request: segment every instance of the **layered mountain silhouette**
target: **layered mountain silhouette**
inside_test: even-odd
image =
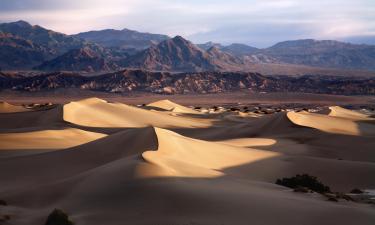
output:
[[[9,33],[4,33],[0,31],[0,68],[10,69],[15,68],[21,69],[25,69],[31,66],[39,64],[42,61],[49,55],[48,49],[44,47],[34,43],[31,41],[14,35]]]
[[[33,68],[37,70],[52,71],[65,71],[63,70],[72,71],[83,71],[87,72],[104,71],[111,71],[116,70],[120,68],[112,59],[111,53],[105,49],[101,47],[95,46],[86,46],[81,48],[71,50],[64,54],[54,59],[47,61],[36,67]]]
[[[17,22],[0,24],[0,31],[5,33],[9,33],[20,38],[28,40],[34,43],[44,47],[49,50],[51,55],[58,55],[66,52],[70,50],[82,47],[84,43],[82,40],[65,34],[46,29],[40,26],[36,25],[33,26],[28,23],[24,21],[19,21]]]
[[[112,47],[128,49],[144,50],[152,45],[154,45],[166,40],[170,38],[166,35],[155,34],[147,33],[143,33],[127,29],[119,30],[109,29],[104,30],[84,32],[73,36],[84,39],[88,41],[94,42],[106,47]]]
[[[0,67],[6,69],[30,69],[35,66],[40,64],[46,60],[50,60],[63,54],[70,50],[80,48],[86,45],[84,41],[64,34],[52,31],[36,25],[33,26],[24,21],[19,21],[17,22],[0,24]]]
[[[282,62],[286,63],[322,67],[327,67],[347,69],[360,69],[375,70],[375,46],[365,45],[359,45],[329,40],[325,40],[319,41],[311,39],[307,39],[305,40],[287,41],[279,43],[271,47],[260,51],[264,54],[275,58]]]
[[[149,48],[130,58],[127,62],[125,66],[129,67],[142,68],[150,70],[169,71],[194,71],[217,70],[216,65],[210,60],[210,56],[209,54],[192,43],[179,36],[174,37],[174,38],[164,41],[157,45],[154,45]]]
[[[235,43],[227,46],[223,46],[222,49],[224,51],[232,54],[238,56],[248,56],[256,53],[260,50],[259,49],[254,47],[243,44]]]
[[[321,68],[329,68],[340,69],[335,74],[342,74],[342,70],[362,70],[375,71],[375,46],[367,45],[359,45],[334,41],[319,41],[310,39],[282,42],[268,48],[260,49],[242,44],[233,44],[226,46],[216,43],[210,42],[200,45],[196,45],[180,36],[170,38],[165,35],[142,33],[126,29],[120,30],[110,30],[92,31],[70,36],[35,25],[33,26],[23,20],[17,22],[0,24],[0,67],[6,70],[33,69],[52,71],[110,71],[122,68],[135,68],[159,71],[184,72],[219,71],[260,71],[253,68],[265,68],[273,74],[282,74],[291,70],[295,74],[317,73],[322,71]]]

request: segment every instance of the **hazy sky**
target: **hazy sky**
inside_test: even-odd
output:
[[[375,42],[375,0],[0,0],[0,22],[14,21],[22,19],[54,30],[70,34],[91,30],[110,28],[118,29],[127,28],[147,32],[167,34],[171,36],[181,35],[197,43],[212,41],[226,44],[234,42],[249,44],[258,47],[266,47],[279,41],[304,38],[327,39],[350,40],[360,42]]]

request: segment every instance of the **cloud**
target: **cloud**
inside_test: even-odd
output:
[[[180,34],[196,42],[217,41],[225,43],[240,42],[263,47],[287,39],[311,38],[324,39],[342,39],[353,36],[375,35],[375,1],[371,0],[269,0],[188,0],[79,0],[17,0],[1,0],[0,21],[11,21],[22,19],[62,32],[73,33],[95,29],[112,28],[120,29],[126,28],[157,33],[164,33],[172,36]]]

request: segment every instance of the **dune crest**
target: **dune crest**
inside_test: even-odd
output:
[[[187,118],[179,118],[160,112],[147,110],[119,103],[109,103],[103,100],[95,98],[91,98],[71,103],[64,105],[64,120],[75,124],[92,127],[142,127],[153,126],[166,128],[177,127],[183,127],[187,128],[192,127],[207,127],[212,124],[207,120]]]
[[[148,162],[161,168],[166,172],[163,176],[190,177],[214,177],[222,175],[221,170],[227,168],[253,162],[273,157],[279,156],[280,154],[273,152],[266,151],[247,148],[243,148],[217,143],[204,141],[185,137],[171,131],[159,128],[155,128],[155,131],[158,138],[159,145],[157,151],[147,151],[142,154],[143,158]]]
[[[288,112],[287,117],[294,123],[301,126],[309,127],[317,129],[326,132],[330,133],[350,135],[361,136],[374,136],[375,132],[374,125],[366,123],[357,122],[356,120],[345,118],[324,115],[320,114],[304,112]]]
[[[374,118],[370,118],[369,116],[356,111],[350,110],[337,106],[331,106],[333,107],[329,107],[330,111],[328,115],[330,116],[344,118],[357,121],[370,120],[375,120]]]
[[[187,107],[180,105],[169,100],[161,100],[149,104],[146,106],[152,107],[159,108],[163,110],[170,111],[177,113],[194,114],[201,114],[201,113],[197,111]]]

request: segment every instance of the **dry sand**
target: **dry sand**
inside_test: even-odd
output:
[[[9,113],[22,112],[29,111],[29,110],[22,106],[18,106],[10,104],[6,102],[0,102],[0,113]]]
[[[373,119],[363,114],[338,107],[327,108],[327,113],[283,112],[267,115],[256,115],[252,113],[224,112],[211,114],[199,112],[166,100],[156,102],[140,108],[120,103],[110,103],[94,97],[39,111],[17,112],[3,110],[0,117],[0,198],[8,202],[8,206],[0,206],[0,215],[10,215],[11,219],[4,224],[14,225],[43,225],[49,213],[55,208],[62,208],[77,225],[115,225],[119,224],[146,225],[168,224],[173,225],[190,225],[307,224],[373,224],[375,220],[375,209],[373,205],[342,200],[331,202],[318,193],[296,193],[289,189],[275,184],[276,179],[306,173],[316,176],[335,191],[348,192],[353,188],[375,189],[375,126]],[[31,150],[36,154],[22,154],[26,150]]]

